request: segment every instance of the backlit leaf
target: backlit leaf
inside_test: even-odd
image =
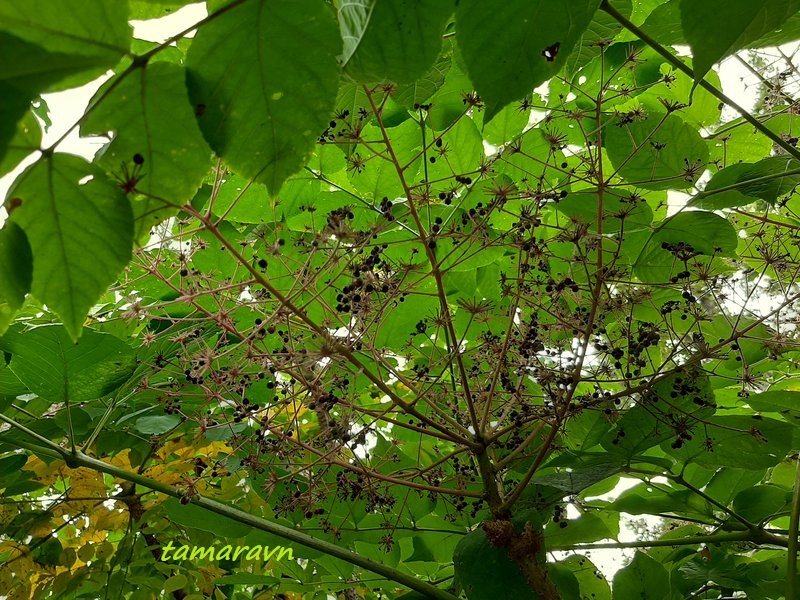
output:
[[[130,204],[120,189],[97,168],[74,156],[56,154],[41,160],[25,171],[9,192],[9,198],[20,205],[12,213],[13,219],[24,231],[31,248],[34,264],[31,293],[59,314],[71,335],[76,339],[80,334],[82,324],[90,308],[113,281],[130,259],[133,239],[133,219]]]
[[[78,342],[73,342],[64,326],[42,326],[26,332],[17,327],[9,331],[0,339],[0,348],[11,355],[10,369],[29,390],[51,402],[78,402],[100,398],[116,389],[129,378],[135,368],[134,351],[121,340],[110,335],[87,330]]]
[[[701,2],[690,0],[680,0],[680,9],[682,29],[691,48],[695,61],[695,80],[701,79],[714,63],[744,47],[765,34],[780,28],[786,19],[800,9],[800,3],[796,0],[712,0]],[[719,18],[719,14],[725,14],[725,19]]]
[[[112,142],[105,148],[99,163],[111,172],[120,174],[120,168],[139,175],[136,189],[164,205],[180,206],[192,198],[211,164],[211,153],[200,132],[185,89],[185,71],[181,67],[165,62],[155,62],[135,71],[120,81],[112,81],[98,91],[93,101],[96,105],[82,125],[83,134],[113,132]],[[135,154],[141,158],[141,165],[136,167]],[[147,228],[158,223],[150,222]]]
[[[542,0],[513,0],[509,2],[487,2],[483,0],[461,0],[456,10],[456,38],[471,79],[486,105],[486,121],[491,120],[503,106],[528,94],[536,87],[552,77],[558,72],[589,25],[599,5],[599,0],[579,0],[561,3]],[[508,14],[516,15],[515,19],[507,19]],[[492,52],[486,52],[486,48],[493,48]]]
[[[348,0],[341,3],[338,10],[340,27],[344,44],[342,63],[346,72],[356,80],[365,83],[388,81],[400,84],[412,82],[422,77],[433,64],[440,52],[444,27],[453,10],[453,4],[447,0]]]
[[[276,192],[287,177],[300,169],[311,153],[313,143],[325,127],[336,96],[338,73],[335,59],[341,44],[334,21],[322,3],[316,0],[249,0],[231,9],[201,29],[193,41],[187,58],[189,95],[196,110],[202,132],[213,149],[241,174],[266,184],[270,192]]]

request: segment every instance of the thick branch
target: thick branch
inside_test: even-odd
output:
[[[587,544],[557,545],[549,546],[547,551],[573,551],[580,552],[601,549],[654,548],[658,547],[693,546],[701,544],[713,544],[743,542],[751,542],[757,544],[766,544],[783,546],[787,544],[786,540],[759,530],[756,534],[749,531],[723,533],[689,537],[677,539],[641,540],[626,542],[603,542]]]
[[[356,553],[298,531],[250,514],[212,499],[197,495],[193,495],[191,502],[207,510],[224,516],[236,521],[345,561],[379,575],[431,598],[442,600],[458,600],[455,596],[413,576],[377,562]],[[81,452],[70,453],[51,441],[46,439],[48,448],[60,454],[71,468],[85,467],[144,487],[178,499],[184,498],[185,494],[174,487],[136,473],[130,472],[86,455]],[[19,430],[28,432],[27,428],[0,414],[0,419]]]

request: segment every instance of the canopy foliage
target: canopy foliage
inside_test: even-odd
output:
[[[0,592],[11,598],[316,598],[565,599],[798,598],[796,561],[800,494],[796,468],[800,439],[797,314],[800,225],[797,70],[788,55],[771,64],[745,51],[800,39],[800,2],[764,0],[208,0],[207,17],[161,44],[133,38],[131,22],[171,14],[184,0],[4,0],[0,5],[0,176],[30,157],[6,194],[0,240]],[[106,73],[106,79],[72,129],[106,142],[92,161],[69,153],[63,140],[42,144],[48,117],[42,94],[81,86]],[[300,560],[159,560],[166,544],[289,545]],[[760,79],[761,100],[748,112],[722,91],[716,63],[734,54]],[[654,537],[619,542],[623,515],[656,515],[667,521]],[[592,561],[598,548],[629,549],[630,562],[609,580]],[[623,478],[640,480],[624,492],[608,495]]]

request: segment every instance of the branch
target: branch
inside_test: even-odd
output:
[[[768,128],[754,116],[740,106],[736,102],[713,85],[704,79],[696,83],[721,101],[735,110],[758,131],[767,137],[793,157],[800,160],[800,151]],[[695,75],[692,69],[671,53],[663,46],[631,22],[611,5],[607,0],[603,0],[599,8],[607,13],[625,28],[647,44],[676,68],[695,80]]]
[[[792,506],[789,527],[788,537],[787,568],[787,591],[786,600],[798,600],[797,578],[798,542],[798,525],[800,521],[800,457],[795,457],[797,464],[794,486]]]
[[[427,234],[419,215],[410,189],[403,171],[404,167],[400,163],[385,128],[381,114],[381,110],[374,101],[372,92],[365,85],[364,90],[383,137],[383,141],[407,199],[409,210],[417,228],[417,235],[424,248],[431,266],[431,272],[436,283],[439,300],[445,327],[448,351],[455,359],[459,372],[471,423],[477,440],[482,441],[483,437],[469,384],[469,380],[457,341],[458,340],[447,300],[442,277],[442,273],[430,242],[433,238]]]
[[[775,173],[741,181],[725,186],[711,190],[705,190],[698,193],[692,198],[691,202],[717,194],[737,189],[748,185],[762,183],[774,179],[800,174],[800,168],[797,168],[778,173]]]
[[[298,531],[250,514],[246,512],[215,500],[195,494],[191,499],[191,503],[236,521],[342,560],[379,575],[431,598],[442,600],[457,600],[457,597],[411,575],[372,560],[354,552]],[[85,467],[147,488],[178,499],[184,498],[185,494],[174,487],[136,473],[130,472],[86,455],[82,452],[69,453],[50,440],[42,438],[48,448],[59,453],[70,468]],[[37,438],[42,437],[1,414],[0,419],[12,426]]]
[[[639,540],[627,542],[604,542],[588,544],[555,545],[547,547],[547,551],[589,551],[599,549],[617,549],[640,548],[669,547],[704,544],[712,544],[742,542],[750,542],[758,544],[767,543],[775,545],[786,545],[786,541],[760,531],[756,533],[748,531],[724,533],[698,536],[677,539]]]
[[[441,432],[451,440],[469,447],[476,447],[475,442],[449,429],[435,420],[424,415],[414,408],[413,403],[406,402],[396,393],[379,377],[364,365],[346,345],[342,344],[308,316],[307,312],[293,303],[278,290],[246,260],[231,242],[223,235],[209,218],[201,214],[188,204],[182,208],[202,223],[210,233],[220,241],[237,261],[248,271],[259,284],[263,287],[285,308],[294,314],[302,321],[315,333],[332,346],[336,352],[344,357],[359,370],[379,389],[390,398],[392,405],[400,408],[406,413],[416,418],[420,421]],[[444,415],[440,415],[444,421],[448,420]]]

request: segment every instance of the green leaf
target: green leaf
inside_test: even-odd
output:
[[[27,388],[11,370],[5,366],[0,369],[0,411],[20,396],[28,393]]]
[[[779,197],[790,193],[800,182],[800,161],[786,156],[768,157],[753,164],[743,163],[734,164],[715,173],[702,192],[698,194],[690,201],[690,205],[709,210],[716,210],[741,206],[750,204],[759,199],[772,203]]]
[[[668,443],[661,446],[665,451],[683,460],[690,460],[702,465],[713,467],[725,466],[743,469],[756,470],[771,467],[781,462],[791,449],[792,443],[792,426],[782,421],[758,416],[736,415],[710,416],[702,431],[696,431],[694,437],[678,450],[668,448]]]
[[[453,11],[453,3],[445,0],[348,0],[341,3],[338,11],[341,34],[344,44],[344,51],[340,59],[346,73],[359,82],[368,83],[390,81],[397,83],[410,83],[424,76],[434,63],[442,47],[442,36],[444,28]]]
[[[603,539],[616,537],[601,517],[593,513],[586,513],[575,519],[565,519],[558,522],[550,522],[545,529],[545,535],[548,546],[567,547],[579,543],[588,543]]]
[[[707,550],[711,557],[694,555],[690,560],[679,567],[676,574],[679,588],[688,593],[712,581],[718,585],[738,589],[744,584],[749,583],[749,579],[742,564],[733,556],[711,544]]]
[[[426,600],[430,597],[426,595],[419,592],[411,591],[402,595],[397,597],[397,600]]]
[[[680,8],[682,29],[691,48],[694,59],[696,81],[700,81],[713,64],[743,48],[766,33],[779,29],[786,19],[800,9],[800,0],[708,0],[701,2],[690,0],[680,0]]]
[[[29,480],[24,480],[20,481],[16,481],[6,488],[4,494],[5,497],[12,497],[42,489],[45,485],[40,482]]]
[[[747,404],[754,410],[761,412],[779,413],[790,422],[795,424],[800,425],[800,392],[784,390],[770,390],[756,394],[751,394],[746,400]]]
[[[463,97],[474,89],[472,83],[464,72],[459,67],[457,62],[453,62],[446,76],[443,84],[429,100],[431,107],[428,113],[428,120],[431,127],[436,131],[443,131],[457,119],[464,114],[467,109]]]
[[[486,106],[486,122],[490,120],[506,105],[530,93],[533,89],[557,74],[589,25],[599,5],[600,0],[576,0],[568,2],[553,2],[545,0],[512,0],[501,3],[486,2],[482,0],[462,0],[456,8],[456,38],[470,77]]]
[[[225,215],[228,220],[240,223],[256,223],[263,222],[272,208],[272,203],[264,185],[250,181],[237,174],[231,174],[215,185],[215,200],[213,206],[214,213],[219,216]],[[197,193],[209,199],[212,191],[210,186],[206,186]],[[284,184],[284,188],[293,181],[289,180]],[[278,199],[282,194],[278,192]]]
[[[164,593],[171,593],[175,591],[183,589],[186,585],[188,581],[186,575],[179,573],[168,578],[164,583]]]
[[[5,0],[0,6],[0,29],[50,51],[86,57],[97,67],[112,67],[129,49],[131,38],[131,28],[128,22],[128,3],[114,0],[82,0],[78,5],[72,0]]]
[[[721,168],[743,162],[755,162],[771,154],[772,142],[740,117],[732,121],[707,138],[710,152],[710,160],[715,162]],[[765,121],[768,127],[777,123],[777,119],[770,119]],[[777,127],[779,134],[783,128]]]
[[[708,148],[696,129],[682,120],[676,115],[651,110],[645,119],[627,123],[620,119],[605,127],[603,144],[613,165],[627,182],[648,189],[683,189],[691,187],[699,178],[708,159]]]
[[[548,566],[548,574],[557,590],[561,600],[584,600],[581,594],[579,581],[571,569],[566,566],[559,563],[555,563]]]
[[[713,213],[696,211],[677,213],[663,221],[656,229],[642,250],[634,266],[634,272],[642,281],[649,282],[664,281],[684,270],[684,264],[681,258],[685,253],[711,256],[728,255],[734,252],[738,243],[738,237],[732,225],[725,219]]]
[[[15,136],[18,121],[29,107],[29,102],[42,92],[81,85],[95,78],[117,64],[129,49],[131,38],[131,29],[127,20],[127,3],[113,0],[89,0],[77,4],[71,0],[10,0],[0,3],[0,54],[3,58],[3,68],[0,74],[0,95],[5,99],[0,105],[0,160],[4,157],[8,145]]]
[[[722,105],[716,97],[704,88],[695,88],[693,79],[668,62],[663,62],[659,68],[663,78],[649,87],[643,92],[624,104],[617,105],[616,109],[620,111],[631,110],[639,103],[651,110],[662,111],[665,101],[684,106],[675,113],[679,118],[696,128],[703,127],[708,127],[717,123],[720,119]],[[720,78],[714,70],[707,72],[705,80],[716,88],[721,88]],[[692,66],[690,58],[681,58],[682,62],[688,66]],[[659,61],[664,60],[659,57]]]
[[[38,150],[41,142],[42,130],[32,111],[29,111],[24,114],[23,118],[16,123],[16,130],[7,147],[4,155],[0,149],[0,176],[7,174],[15,168],[25,157]],[[5,126],[0,126],[0,141],[2,138],[2,129]],[[4,111],[0,108],[0,116]],[[0,88],[2,88],[2,83],[0,83]]]
[[[747,44],[748,48],[764,48],[772,46],[778,46],[800,39],[800,13],[793,13],[788,19],[781,23],[780,28],[770,32]]]
[[[282,583],[281,579],[271,576],[248,573],[242,573],[223,576],[215,579],[215,584],[222,585],[234,584],[249,585],[276,585]]]
[[[514,600],[531,597],[532,592],[519,567],[510,558],[506,549],[496,547],[489,542],[483,529],[479,528],[461,539],[457,546],[453,555],[453,563],[456,576],[465,591],[468,600]]]
[[[63,548],[61,542],[56,538],[52,537],[34,549],[32,555],[38,564],[50,566],[55,566],[60,564],[60,558]]]
[[[641,514],[649,514],[653,515],[669,513],[691,515],[696,518],[702,519],[711,517],[713,510],[712,506],[689,490],[678,490],[672,491],[651,487],[646,484],[640,484],[625,491],[609,505],[614,510],[636,515]]]
[[[0,232],[0,335],[4,334],[15,314],[23,305],[25,298],[31,287],[33,264],[30,246],[23,230],[15,222],[9,222]]]
[[[115,65],[128,49],[130,41],[130,28],[127,22],[127,7],[125,3],[111,0],[91,0],[80,5],[80,11],[70,0],[56,0],[52,2],[37,0],[10,0],[0,5],[0,51],[4,64],[0,77],[0,95],[5,99],[0,105],[0,174],[8,171],[23,157],[39,146],[41,134],[35,119],[24,117],[31,101],[41,92],[52,90],[57,82],[63,87],[77,86],[91,80]]]
[[[0,340],[0,349],[12,355],[9,368],[30,391],[51,402],[78,402],[96,399],[111,393],[128,380],[135,368],[135,353],[125,342],[111,335],[87,329],[79,341],[73,342],[65,327],[49,324],[26,331],[19,327],[12,328]]]
[[[733,503],[733,507],[739,515],[753,522],[759,522],[781,512],[789,512],[792,496],[792,492],[773,485],[758,485],[742,491],[735,496]]]
[[[22,454],[17,454],[0,459],[0,477],[4,477],[17,472],[25,465],[28,459],[26,455]]]
[[[622,25],[613,17],[604,11],[597,11],[586,29],[580,37],[574,49],[566,61],[564,69],[568,74],[573,74],[581,67],[600,55],[605,45],[616,37],[622,29]],[[633,8],[631,0],[615,0],[612,4],[624,17],[629,17]]]
[[[629,600],[635,598],[641,600],[666,600],[670,598],[670,587],[669,574],[663,566],[643,552],[637,551],[631,563],[614,576],[612,588],[614,600]]]
[[[211,164],[211,153],[202,136],[189,103],[185,85],[185,70],[179,66],[166,62],[154,62],[138,69],[119,80],[112,79],[99,90],[90,104],[90,113],[80,127],[83,134],[113,132],[113,139],[101,156],[99,164],[120,177],[126,176],[119,169],[138,176],[136,190],[154,198],[155,207],[168,205],[180,206],[192,198],[200,185]],[[136,154],[143,163],[138,167],[134,162]],[[151,221],[147,225],[147,230],[158,223]]]
[[[161,415],[159,416],[153,416],[141,417],[136,420],[135,426],[136,430],[142,433],[152,435],[160,435],[172,429],[181,422],[181,418],[176,415]]]
[[[514,104],[510,104],[501,109],[493,119],[484,125],[482,129],[483,137],[492,144],[501,145],[513,139],[521,133],[528,123],[529,117],[529,110],[522,109]]]
[[[735,325],[727,318],[719,316],[700,324],[700,327],[706,339],[712,342],[716,342],[721,339],[730,339],[737,337],[738,348],[728,354],[727,358],[722,357],[718,361],[709,361],[706,365],[708,371],[726,375],[730,373],[738,377],[742,367],[742,361],[748,365],[755,365],[767,357],[769,352],[764,342],[774,336],[774,331],[764,324],[747,317],[739,317]],[[734,332],[734,325],[738,331],[747,330],[746,336]]]
[[[440,303],[436,297],[427,296],[407,296],[403,302],[396,301],[384,314],[377,330],[374,341],[377,347],[384,346],[395,348],[401,348],[416,332],[416,324],[422,320],[432,320],[440,310]]]
[[[341,64],[346,65],[357,50],[363,36],[366,32],[376,4],[375,0],[346,0],[339,3],[337,14],[342,40],[342,53],[339,57]]]
[[[0,74],[0,94],[5,99],[0,105],[0,158],[3,162],[4,170],[10,166],[10,162],[19,158],[19,152],[13,152],[11,158],[6,159],[5,154],[13,139],[17,144],[20,127],[27,127],[18,123],[30,108],[31,101],[41,92],[50,89],[55,83],[63,80],[74,73],[93,68],[95,64],[91,57],[79,56],[48,51],[41,47],[10,34],[0,29],[0,54],[3,58],[4,64]]]
[[[87,434],[92,425],[92,418],[85,410],[75,407],[69,407],[71,408],[62,410],[55,414],[53,420],[58,427],[67,434],[71,433],[75,435],[76,439]]]
[[[106,290],[130,259],[133,237],[133,219],[130,203],[119,188],[107,179],[101,171],[78,157],[62,154],[55,154],[42,159],[26,170],[9,191],[12,205],[19,205],[11,212],[12,219],[24,230],[32,251],[34,265],[31,293],[58,314],[74,339],[80,335],[82,324],[89,310]]]
[[[336,58],[340,48],[340,39],[334,22],[323,3],[317,0],[249,0],[229,10],[200,29],[190,48],[187,59],[189,96],[198,113],[201,130],[212,148],[240,174],[266,184],[271,193],[275,193],[287,177],[301,168],[311,153],[314,142],[325,128],[334,105],[338,81]]]
[[[442,138],[446,154],[428,167],[428,179],[433,180],[449,177],[455,174],[463,174],[472,172],[478,169],[483,153],[483,145],[481,135],[474,121],[469,118],[461,118]]]
[[[611,590],[608,583],[604,577],[598,576],[599,570],[594,563],[584,556],[579,554],[574,554],[557,563],[560,566],[569,570],[575,576],[578,581],[580,589],[580,597],[595,600],[611,600]]]
[[[680,4],[681,0],[668,0],[668,1],[658,5],[648,16],[642,25],[642,29],[660,43],[664,45],[686,44],[686,40],[681,23],[681,13]]]
[[[191,3],[191,0],[129,0],[130,8],[130,18],[140,20],[149,19],[153,19],[167,16],[176,11],[184,5]]]
[[[711,497],[727,506],[739,491],[750,488],[758,483],[763,478],[764,472],[724,467],[717,471],[708,483],[704,490]]]
[[[650,225],[653,219],[653,212],[647,202],[638,194],[617,188],[605,190],[603,197],[603,234],[617,233],[624,227],[625,232],[640,230]],[[596,189],[588,189],[570,193],[564,198],[557,200],[556,209],[576,221],[587,224],[592,232],[597,230],[599,199]]]
[[[567,495],[574,495],[595,484],[617,474],[623,470],[618,461],[606,460],[607,462],[589,466],[583,466],[578,462],[574,468],[564,472],[539,476],[535,477],[533,481],[538,484],[554,487],[565,491]]]
[[[445,81],[446,76],[451,66],[451,60],[450,56],[441,56],[428,71],[412,83],[397,85],[394,90],[392,96],[395,102],[407,109],[411,110],[423,103],[427,100],[441,88]]]

